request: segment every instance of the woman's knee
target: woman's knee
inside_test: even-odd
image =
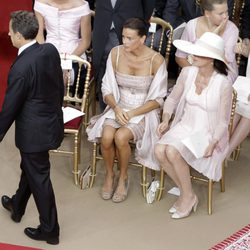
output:
[[[166,149],[166,155],[169,161],[172,162],[173,162],[180,159],[181,156],[179,152],[172,146],[167,146]]]
[[[103,133],[101,139],[101,146],[104,148],[108,148],[114,144],[114,136],[108,133]]]
[[[154,150],[155,156],[157,160],[161,162],[162,161],[165,159],[166,159],[166,155],[165,151],[166,149],[166,145],[158,144],[156,144]]]
[[[128,137],[126,133],[123,133],[119,131],[118,130],[114,137],[115,144],[119,149],[119,147],[123,147],[129,145],[130,138]]]

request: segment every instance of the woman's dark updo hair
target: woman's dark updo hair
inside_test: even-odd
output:
[[[219,60],[215,59],[214,60],[214,67],[217,72],[223,74],[227,76],[228,74],[228,68],[225,63]]]
[[[147,35],[150,24],[148,22],[141,18],[131,18],[127,20],[126,20],[124,24],[123,23],[123,28],[128,28],[134,30],[136,30],[139,36],[141,37],[145,35],[146,37]]]

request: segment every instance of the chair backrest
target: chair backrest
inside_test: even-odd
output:
[[[148,45],[153,49],[157,51],[162,54],[165,58],[166,62],[166,64],[168,67],[170,52],[172,44],[173,34],[173,28],[170,23],[167,22],[160,18],[156,17],[151,17],[150,20],[151,26],[149,30],[149,34],[148,39],[150,40]]]
[[[238,68],[240,67],[241,58],[241,54],[236,54],[236,60]],[[238,43],[242,43],[242,40],[239,36],[238,39],[237,43],[238,41]]]
[[[245,4],[245,0],[234,0],[233,10],[232,15],[232,20],[239,29],[240,29],[241,25],[242,18],[242,14]]]
[[[232,132],[233,126],[234,117],[236,108],[237,97],[237,93],[236,90],[233,90],[232,97],[231,113],[230,117],[229,128],[228,127],[229,131],[229,137],[231,137],[233,130]]]
[[[61,54],[62,67],[64,70],[64,81],[65,85],[64,102],[67,104],[71,104],[79,108],[82,112],[86,112],[87,106],[87,100],[89,93],[89,84],[90,78],[91,64],[87,61],[75,55]],[[70,66],[71,63],[73,63],[73,67]]]

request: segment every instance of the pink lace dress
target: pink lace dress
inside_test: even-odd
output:
[[[34,10],[40,13],[44,18],[47,35],[46,36],[46,42],[51,43],[58,49],[59,53],[67,53],[71,54],[75,49],[78,45],[81,39],[79,35],[80,33],[80,25],[81,17],[90,14],[90,10],[88,2],[83,0],[83,4],[81,6],[67,10],[60,10],[57,8],[40,2],[36,0],[34,6]],[[85,58],[85,55],[81,56]]]
[[[136,76],[128,75],[117,72],[115,74],[119,90],[120,90],[120,99],[118,104],[121,108],[130,110],[138,107],[144,104],[148,93],[149,88],[153,79],[153,76]],[[141,139],[144,132],[144,118],[138,124],[134,123],[129,123],[123,126],[131,130],[134,137],[134,141]],[[122,126],[113,119],[106,118],[105,123],[104,121],[104,126],[109,125],[115,128],[119,128]]]
[[[226,77],[214,72],[207,87],[199,94],[196,93],[195,79],[199,69],[195,67],[184,67],[178,79],[177,84],[165,102],[164,107],[164,113],[172,114],[172,113],[176,108],[175,118],[170,128],[157,143],[165,145],[170,145],[175,147],[189,165],[206,176],[216,181],[218,181],[221,177],[221,164],[225,157],[228,146],[228,127],[231,107],[232,87],[229,83]],[[210,139],[209,140],[215,139],[219,141],[218,145],[215,149],[211,157],[207,158],[201,158],[197,159],[187,147],[182,142],[182,140],[189,137],[197,132],[201,132]]]

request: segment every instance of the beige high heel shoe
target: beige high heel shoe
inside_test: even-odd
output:
[[[102,199],[106,200],[110,200],[113,196],[115,188],[115,182],[114,184],[115,180],[115,176],[113,177],[113,181],[112,188],[108,191],[104,191],[102,188],[101,195]]]
[[[128,177],[124,182],[125,189],[125,193],[124,194],[118,193],[116,190],[112,198],[112,201],[116,203],[118,203],[122,202],[127,198],[129,186],[129,182]]]
[[[172,218],[175,219],[179,219],[184,218],[189,216],[193,209],[194,212],[196,212],[198,204],[198,199],[196,195],[195,196],[192,206],[191,207],[191,208],[186,211],[182,212],[181,212],[177,210],[172,214]]]

